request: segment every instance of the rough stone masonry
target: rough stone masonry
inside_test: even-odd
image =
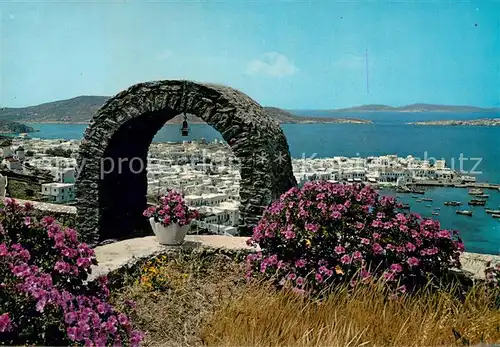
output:
[[[284,192],[297,184],[293,174],[287,141],[279,125],[259,104],[243,93],[229,87],[181,80],[166,80],[136,84],[107,101],[95,115],[86,131],[79,151],[78,166],[80,170],[76,185],[77,212],[78,227],[84,241],[92,243],[102,240],[127,236],[147,224],[142,214],[147,202],[147,172],[146,168],[148,148],[156,132],[169,120],[179,114],[185,113],[196,115],[217,130],[231,147],[234,154],[241,161],[240,216],[239,231],[241,235],[248,235],[261,216],[265,207]]]

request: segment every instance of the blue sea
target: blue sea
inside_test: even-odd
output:
[[[318,111],[294,111],[298,114],[322,117],[341,117],[359,118],[372,120],[374,124],[284,124],[282,128],[288,140],[292,157],[318,158],[338,156],[361,157],[394,154],[401,156],[413,155],[415,157],[433,159],[445,159],[448,166],[476,176],[478,181],[500,183],[500,127],[462,126],[418,126],[406,124],[410,122],[443,119],[474,119],[487,117],[494,118],[500,117],[498,114],[409,113],[370,113],[362,114],[352,113],[341,115]],[[467,202],[470,198],[466,189],[441,187],[427,190],[425,197],[433,198],[433,202],[417,202],[408,194],[396,194],[399,199],[411,205],[411,211],[419,213],[425,217],[431,217],[440,221],[443,228],[456,229],[461,232],[467,251],[481,253],[500,254],[500,221],[486,214],[483,207],[468,207]],[[208,140],[222,139],[221,135],[208,125],[195,124],[191,125],[191,136],[182,138],[179,133],[179,126],[166,124],[156,135],[153,141],[178,141],[199,139],[203,137]],[[32,137],[77,139],[82,137],[86,125],[74,124],[29,124],[40,131]],[[463,208],[474,210],[473,218],[455,214],[456,208],[442,205],[447,200],[455,200],[464,202]],[[491,190],[484,193],[491,194],[486,207],[493,209],[500,209],[500,192]],[[430,214],[436,207],[440,208],[438,217]],[[394,195],[395,193],[383,190],[383,194]]]

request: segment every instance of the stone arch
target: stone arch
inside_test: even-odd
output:
[[[110,238],[120,238],[128,235],[140,224],[145,222],[142,214],[147,202],[147,167],[138,167],[140,160],[146,164],[148,149],[156,132],[169,120],[178,114],[185,113],[196,115],[217,130],[231,147],[234,154],[241,161],[240,180],[240,224],[238,228],[241,235],[248,235],[267,205],[281,194],[297,184],[293,174],[287,141],[279,125],[259,104],[243,93],[227,86],[198,83],[180,80],[166,80],[136,84],[107,101],[97,112],[86,130],[80,147],[78,161],[79,173],[76,184],[77,216],[79,229],[83,240],[91,243]],[[122,165],[117,163],[130,163],[135,158],[136,164]]]

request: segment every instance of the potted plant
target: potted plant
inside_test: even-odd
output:
[[[160,205],[147,208],[144,212],[144,216],[148,217],[154,233],[159,243],[166,245],[179,245],[183,243],[191,222],[199,217],[198,211],[189,209],[184,200],[181,194],[173,190],[169,190],[168,193],[160,198]]]

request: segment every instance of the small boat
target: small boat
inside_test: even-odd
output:
[[[432,207],[432,205],[428,204],[427,203],[426,207]]]
[[[434,200],[431,198],[422,198],[423,202],[424,201],[432,202]]]
[[[483,194],[479,195],[476,195],[477,198],[489,198],[490,195],[488,194]]]
[[[464,210],[457,210],[456,213],[457,214],[471,216],[473,215],[473,212],[472,211]]]
[[[462,205],[462,203],[458,201],[448,201],[444,203],[444,205],[449,206],[458,206]]]
[[[425,194],[425,191],[421,190],[411,190],[411,193],[416,194]]]
[[[439,215],[439,212],[432,212],[432,215],[437,215],[435,216]]]
[[[417,199],[416,202],[420,202],[418,203],[422,202],[422,199]]]
[[[417,196],[412,196],[412,198],[417,199],[419,197]]]
[[[500,219],[500,214],[492,214],[492,217],[495,218]]]
[[[483,200],[473,199],[467,203],[469,204],[467,205],[478,206],[484,206],[486,204],[486,200]]]
[[[500,214],[500,210],[497,210],[485,209],[485,212],[488,214]]]
[[[471,189],[467,192],[471,195],[483,195],[483,191],[480,189]]]
[[[441,209],[439,208],[441,207],[435,207],[434,210],[436,210],[436,211]]]

